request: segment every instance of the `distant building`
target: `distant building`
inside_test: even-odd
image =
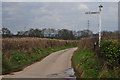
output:
[[[89,35],[93,35],[93,32],[89,30],[83,30],[83,32],[88,34]]]
[[[82,32],[81,31],[77,31],[77,37],[81,37],[82,36]]]
[[[78,32],[74,31],[73,30],[73,35],[76,37],[81,37],[81,31],[76,31]]]
[[[43,29],[42,32],[44,37],[56,37],[58,34],[58,30],[52,29],[48,28],[50,29]]]
[[[93,32],[89,30],[85,30],[81,31],[81,33],[82,37],[89,36],[93,35]]]
[[[93,32],[89,30],[83,30],[81,31],[73,31],[73,35],[76,37],[82,37],[89,36],[93,35]]]

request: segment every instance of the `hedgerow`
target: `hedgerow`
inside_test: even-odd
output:
[[[101,42],[100,54],[102,58],[106,61],[106,63],[108,66],[108,68],[112,68],[117,67],[120,65],[120,45],[118,41],[116,40],[105,40]]]

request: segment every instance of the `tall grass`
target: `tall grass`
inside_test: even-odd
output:
[[[66,40],[67,41],[63,40],[47,39],[35,38],[5,38],[7,39],[2,39],[2,49],[3,55],[9,58],[10,58],[12,52],[13,54],[14,51],[23,52],[30,52],[27,54],[35,54],[31,52],[33,51],[33,50],[38,48],[41,49],[54,49],[64,46],[69,46],[67,45],[71,46],[75,46],[77,42],[78,41],[68,41]]]

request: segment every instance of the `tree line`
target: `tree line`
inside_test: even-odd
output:
[[[70,40],[74,40],[79,39],[85,37],[94,36],[98,36],[98,33],[95,34],[94,35],[92,31],[88,30],[74,31],[66,29],[57,29],[59,30],[49,28],[45,28],[41,30],[42,29],[36,29],[38,28],[34,29],[32,28],[28,30],[24,31],[18,31],[17,34],[13,34],[11,30],[10,32],[10,29],[6,28],[3,27],[1,31],[2,36],[3,38],[10,37],[32,37],[47,38],[53,38],[57,39]],[[120,32],[118,31],[113,32],[109,31],[103,31],[102,34],[104,36],[108,36],[112,34],[112,36],[114,36]]]

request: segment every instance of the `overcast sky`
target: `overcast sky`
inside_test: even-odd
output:
[[[116,2],[101,2],[103,3],[97,2],[3,2],[2,5],[2,22],[3,27],[7,27],[8,28],[14,33],[15,33],[18,31],[24,30],[25,26],[27,31],[28,29],[33,28],[40,28],[38,29],[47,28],[63,29],[78,30],[76,31],[81,30],[87,29],[87,21],[90,20],[90,30],[92,30],[94,32],[98,32],[98,23],[99,19],[98,14],[96,15],[88,15],[84,14],[85,12],[90,11],[99,11],[98,7],[101,3],[104,6],[102,10],[102,29],[104,30],[113,31],[118,29],[118,3]],[[4,0],[7,1],[9,0]]]
[[[7,2],[118,2],[120,0],[2,0],[0,1]]]

